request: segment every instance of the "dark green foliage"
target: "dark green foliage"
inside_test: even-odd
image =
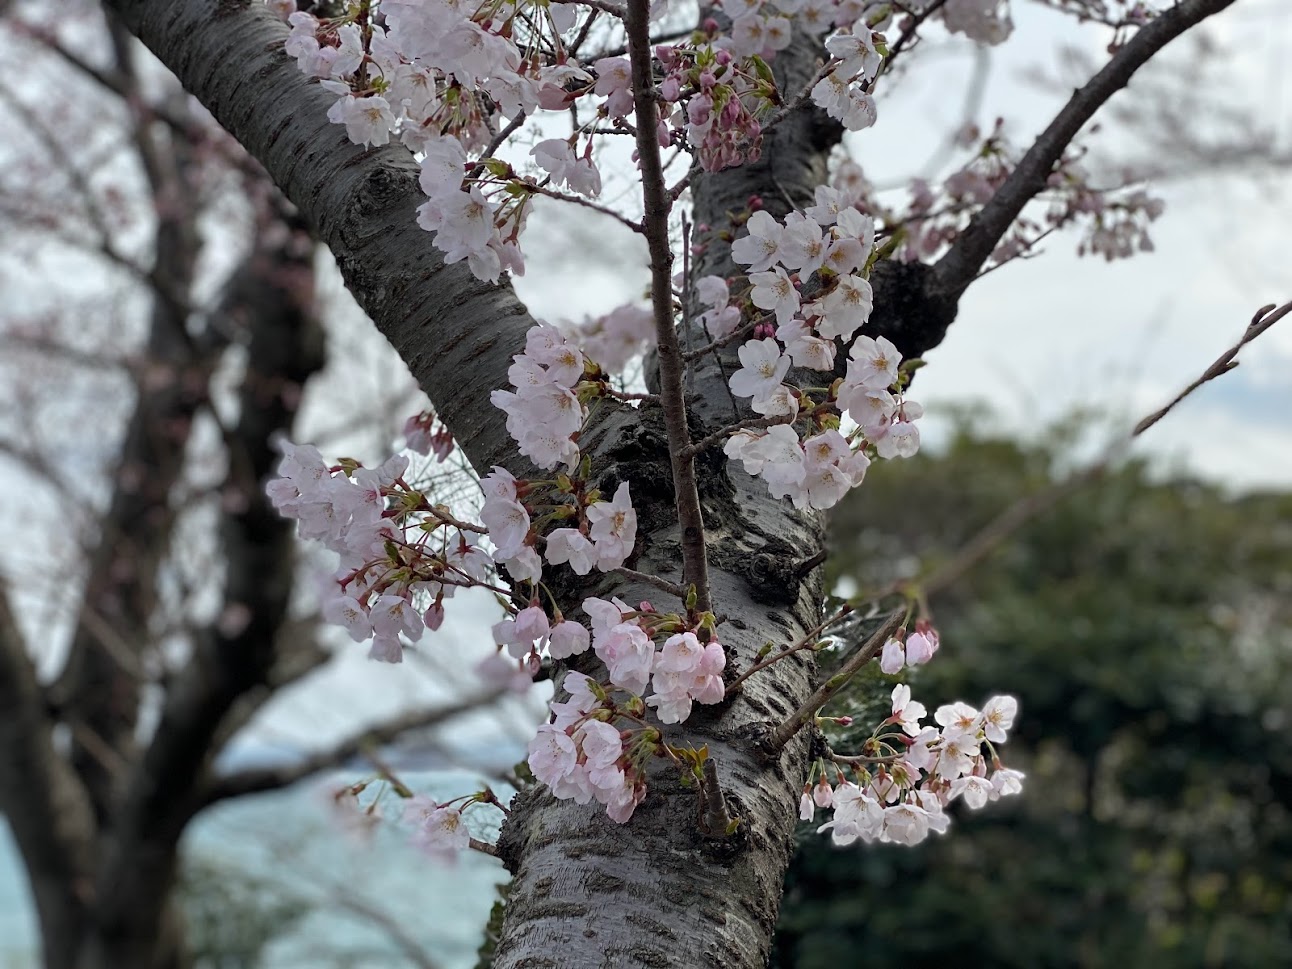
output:
[[[1004,759],[1027,774],[1023,796],[973,812],[957,808],[951,832],[916,849],[885,846],[835,851],[826,838],[807,833],[789,877],[774,963],[782,969],[838,969],[854,965],[1004,967],[1260,967],[1292,965],[1292,654],[1292,495],[1233,497],[1192,481],[1155,483],[1143,465],[1131,462],[1061,502],[931,603],[944,646],[933,662],[908,680],[929,709],[959,697],[977,706],[992,693],[1016,694],[1022,707]],[[944,455],[882,465],[834,518],[835,569],[865,589],[891,582],[895,569],[943,562],[1008,504],[1064,476],[1058,465],[1067,442],[1032,447],[964,430]],[[830,712],[850,712],[846,700]]]

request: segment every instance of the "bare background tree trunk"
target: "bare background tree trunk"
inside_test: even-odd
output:
[[[91,237],[110,261],[146,281],[151,308],[133,402],[102,514],[87,541],[84,572],[66,663],[53,683],[41,684],[30,656],[50,645],[24,636],[6,590],[0,587],[0,700],[9,712],[0,728],[0,802],[30,877],[48,969],[185,969],[189,960],[173,889],[181,834],[192,815],[207,802],[213,762],[225,740],[276,685],[270,668],[289,653],[283,634],[293,578],[292,527],[270,509],[261,485],[277,459],[271,437],[290,430],[303,385],[323,364],[322,331],[314,310],[313,243],[295,216],[259,174],[258,224],[249,252],[213,306],[196,306],[192,296],[202,244],[197,225],[205,207],[202,166],[212,164],[201,123],[189,117],[182,93],[155,107],[133,69],[135,39],[118,25],[109,25],[110,67],[97,68],[47,35],[38,42],[65,59],[107,104],[116,104],[128,118],[124,141],[142,174],[155,222],[152,266],[136,269],[117,247],[92,185],[77,175],[80,159],[65,160],[91,219]],[[231,342],[243,344],[249,357],[238,388],[237,419],[223,433],[228,471],[222,488],[218,543],[224,566],[209,577],[223,604],[209,627],[167,631],[190,638],[192,654],[183,670],[171,671],[161,649],[161,577],[184,550],[173,547],[194,424],[213,412],[211,376]],[[140,717],[148,691],[164,695],[160,726],[149,736],[140,735]]]

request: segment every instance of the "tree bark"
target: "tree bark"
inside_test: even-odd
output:
[[[489,400],[488,390],[504,387],[511,355],[523,348],[524,334],[534,322],[508,285],[482,286],[463,263],[445,267],[428,234],[416,225],[416,208],[424,199],[417,184],[418,167],[408,150],[396,145],[369,150],[350,143],[343,129],[325,118],[333,97],[302,75],[281,47],[287,31],[260,3],[249,0],[108,0],[108,5],[265,169],[333,254],[349,289],[425,389],[439,389],[433,396],[438,413],[478,470],[497,464],[523,469]]]

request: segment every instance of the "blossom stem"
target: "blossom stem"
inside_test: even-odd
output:
[[[643,190],[644,214],[642,224],[651,258],[652,302],[658,347],[661,404],[667,433],[677,513],[681,531],[683,566],[683,585],[695,585],[699,612],[711,611],[705,533],[693,458],[683,453],[691,443],[682,382],[684,363],[674,322],[671,286],[673,255],[669,237],[669,217],[672,204],[666,192],[656,131],[657,109],[652,93],[654,87],[650,33],[650,0],[628,0],[626,22],[636,120],[636,137]]]
[[[891,754],[882,756],[848,755],[831,754],[831,759],[834,763],[852,766],[860,765],[889,764],[897,760],[900,755],[895,752]]]
[[[471,837],[469,843],[470,848],[492,857],[499,857],[499,851],[496,845]]]

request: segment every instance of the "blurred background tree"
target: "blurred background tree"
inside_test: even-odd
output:
[[[990,692],[1013,692],[1023,704],[1006,752],[1009,764],[1028,773],[1028,796],[975,812],[959,807],[953,835],[911,849],[884,845],[837,851],[823,837],[804,837],[790,873],[773,964],[781,969],[834,968],[882,945],[891,966],[952,965],[1004,967],[1263,967],[1292,964],[1292,756],[1286,741],[1292,674],[1292,494],[1227,495],[1219,488],[1151,473],[1146,463],[1129,460],[1063,499],[930,601],[944,644],[932,663],[905,677],[875,676],[851,688],[853,707],[886,699],[893,682],[910,680],[930,708],[959,696],[979,702]],[[1034,444],[993,436],[980,420],[964,419],[948,449],[886,468],[837,511],[833,563],[840,592],[864,591],[934,570],[1021,496],[1045,493],[1068,475],[1064,463],[1087,421],[1081,418]]]

